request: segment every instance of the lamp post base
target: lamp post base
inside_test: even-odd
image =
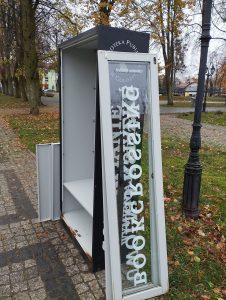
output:
[[[199,203],[199,199],[201,183],[202,167],[199,163],[195,162],[197,163],[188,162],[185,166],[184,184],[183,191],[183,199],[182,208],[184,213],[186,217],[196,219],[199,217],[199,211],[198,207]]]

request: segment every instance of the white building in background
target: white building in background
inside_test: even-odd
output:
[[[191,96],[195,97],[197,93],[197,83],[194,82],[190,84],[185,88],[185,96]]]
[[[42,81],[42,87],[43,89],[47,89],[53,91],[58,91],[58,73],[54,70],[48,70],[46,74],[43,76]]]

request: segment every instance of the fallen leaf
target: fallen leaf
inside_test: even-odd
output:
[[[193,256],[194,255],[194,251],[191,251],[189,250],[187,251],[188,255]]]
[[[176,267],[180,265],[179,261],[175,261],[174,265],[176,266]]]
[[[194,256],[194,261],[198,263],[202,260],[197,256]]]
[[[225,245],[224,242],[219,242],[216,246],[217,249],[219,250],[223,249]]]
[[[201,295],[201,299],[204,300],[210,300],[210,296],[205,295]]]
[[[193,244],[192,240],[188,239],[184,239],[186,240],[183,240],[183,243],[188,246],[191,246]]]
[[[219,294],[220,294],[220,289],[219,288],[215,288],[213,289],[214,293]]]
[[[177,228],[180,233],[182,232],[183,228],[180,226]]]
[[[167,203],[171,201],[171,198],[167,197],[165,197],[164,199],[164,203],[165,202]]]
[[[203,237],[206,236],[204,232],[200,229],[199,228],[198,233],[199,235]]]

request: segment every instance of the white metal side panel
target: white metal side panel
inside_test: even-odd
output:
[[[52,151],[52,183],[53,181],[52,190],[52,197],[53,195],[52,202],[52,220],[58,220],[60,217],[60,190],[61,192],[60,185],[60,144],[58,143],[53,143],[52,145],[51,143]]]
[[[38,212],[40,221],[54,220],[59,219],[60,215],[60,144],[40,144],[36,146],[37,168],[38,194]]]

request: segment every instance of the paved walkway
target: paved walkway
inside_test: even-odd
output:
[[[194,112],[194,110],[195,108],[191,106],[192,107],[176,107],[160,106],[160,110],[161,114],[170,114],[183,113]],[[226,106],[222,107],[208,107],[206,108],[206,112],[214,112],[219,111],[226,112]]]
[[[192,122],[188,120],[179,119],[174,115],[167,115],[163,114],[165,115],[161,115],[161,128],[162,134],[167,134],[172,136],[173,137],[180,138],[186,141],[189,141],[191,136],[192,130]],[[221,148],[225,150],[226,148],[226,127],[224,126],[219,126],[207,124],[203,123],[202,126],[201,133],[201,137],[202,145],[205,146],[212,146]]]
[[[99,272],[94,275],[88,271],[88,266],[62,225],[61,221],[39,223],[37,217],[36,166],[35,156],[22,147],[19,140],[8,126],[4,120],[2,111],[0,111],[0,222],[0,299],[4,300],[13,299],[24,300],[31,299],[35,300],[48,299],[66,299],[70,300],[77,299],[104,299],[104,272]]]
[[[93,274],[89,272],[87,264],[67,233],[60,221],[39,223],[37,217],[36,165],[35,156],[25,149],[3,118],[7,111],[0,111],[0,228],[0,299],[19,299],[23,300],[30,299],[36,300],[47,299],[104,299],[104,289],[105,285],[104,272]],[[167,133],[177,137],[189,138],[191,133],[191,122],[179,119],[171,115],[162,115],[161,119],[162,133]],[[205,125],[202,130],[204,144],[213,144],[225,148],[226,140],[225,127]]]

